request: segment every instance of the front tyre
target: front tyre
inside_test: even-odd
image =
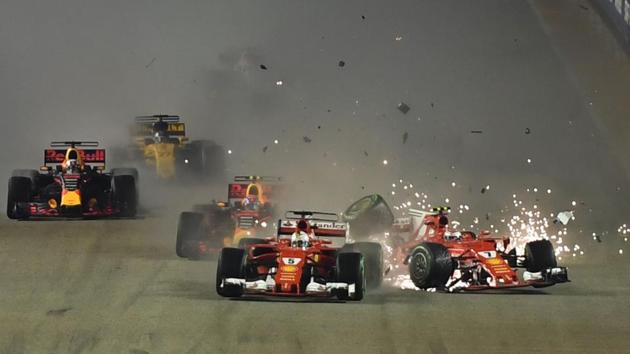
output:
[[[203,239],[204,234],[203,231],[203,225],[204,215],[199,213],[191,212],[182,212],[179,217],[176,240],[176,255],[182,258],[189,258],[194,259],[198,258],[198,253],[191,249],[191,244],[198,248],[198,242]]]
[[[529,272],[539,272],[551,268],[557,267],[557,262],[554,250],[550,241],[546,240],[538,240],[526,244],[525,249],[525,260],[526,270]]]
[[[363,299],[366,287],[366,281],[363,257],[360,253],[356,252],[350,253],[339,253],[337,259],[337,276],[338,282],[349,284],[347,286],[354,285],[354,291],[352,294],[348,291],[340,291],[337,295],[340,300],[344,300],[359,301]]]
[[[409,264],[409,271],[410,277],[415,286],[421,289],[436,288],[441,288],[445,286],[454,269],[453,261],[447,248],[440,244],[424,242],[417,246],[412,252]]]
[[[115,205],[119,211],[119,216],[126,217],[134,217],[137,213],[137,196],[135,178],[130,175],[113,176],[113,192]]]
[[[351,245],[354,250],[361,253],[363,257],[365,265],[365,274],[368,289],[374,289],[380,287],[383,280],[384,272],[383,250],[381,244],[374,242],[357,242]]]
[[[216,281],[216,290],[218,295],[225,297],[239,297],[243,295],[243,286],[239,284],[226,284],[225,280],[229,278],[238,279],[245,279],[245,269],[246,257],[244,249],[234,248],[222,248],[217,264]]]
[[[10,177],[8,185],[7,208],[7,216],[11,219],[24,219],[28,217],[28,213],[21,211],[19,207],[19,203],[25,203],[29,202],[31,194],[31,179],[27,177],[15,176],[14,177]]]

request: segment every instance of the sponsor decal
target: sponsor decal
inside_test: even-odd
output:
[[[504,265],[505,263],[503,259],[499,258],[490,258],[486,260],[487,264],[494,266],[499,265]]]
[[[85,163],[105,163],[106,156],[105,149],[76,149],[81,159]],[[67,149],[46,149],[44,153],[45,163],[63,163],[66,155]]]
[[[301,262],[301,258],[295,258],[287,257],[283,257],[282,260],[285,265],[297,265]]]

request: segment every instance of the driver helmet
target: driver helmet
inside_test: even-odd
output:
[[[78,165],[77,159],[68,159],[65,164],[65,166],[64,166],[67,172],[76,172],[79,170]]]
[[[291,238],[291,246],[294,247],[306,248],[306,247],[310,246],[310,238],[307,232],[308,225],[305,220],[300,220],[297,224],[297,229],[293,234]]]
[[[291,240],[291,246],[294,247],[301,248],[305,248],[310,246],[310,239],[307,233],[303,231],[299,230],[298,230],[292,235]]]
[[[156,143],[160,143],[164,141],[166,137],[166,134],[163,134],[163,133],[159,131],[154,133],[154,140]]]

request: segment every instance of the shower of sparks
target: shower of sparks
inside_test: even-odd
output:
[[[575,236],[566,225],[554,222],[558,214],[546,209],[546,200],[542,196],[537,194],[536,203],[531,203],[524,199],[518,198],[518,192],[512,194],[511,207],[504,208],[496,212],[497,218],[487,229],[493,232],[495,236],[509,237],[510,243],[507,250],[514,248],[518,255],[524,255],[526,243],[538,240],[549,240],[553,244],[557,258],[560,262],[564,258],[577,258],[585,255],[585,250],[577,243],[573,242]],[[488,216],[496,213],[485,212],[480,214],[470,205],[464,201],[457,203],[459,198],[442,196],[443,203],[454,204],[450,216],[449,228],[453,231],[463,231],[467,229],[479,233],[483,217],[480,216],[485,214],[485,220],[490,220]],[[392,205],[394,210],[404,217],[408,208],[413,208],[430,211],[432,205],[429,201],[437,199],[418,189],[411,191],[406,183],[401,179],[391,184],[396,191],[392,191]],[[398,275],[407,273],[404,265],[398,265],[399,271],[387,278],[389,283],[393,286],[404,289],[416,289],[408,275]],[[524,190],[528,193],[544,193],[545,198],[551,198],[551,188],[538,186],[532,186]],[[619,232],[630,237],[630,228],[621,226]],[[503,247],[502,243],[496,243],[499,250]],[[490,185],[485,185],[485,191],[490,190]],[[456,182],[452,181],[450,186],[457,186]],[[570,201],[573,205],[577,205],[577,201]],[[570,219],[575,220],[574,216],[570,214]]]

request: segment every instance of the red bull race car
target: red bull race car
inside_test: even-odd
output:
[[[306,211],[288,211],[284,220],[279,221],[276,237],[256,240],[256,243],[249,243],[243,248],[222,248],[217,266],[216,289],[218,294],[225,297],[239,297],[243,295],[264,295],[294,297],[336,297],[341,300],[359,301],[363,298],[367,286],[366,263],[364,255],[359,251],[360,245],[356,245],[352,248],[335,246],[335,243],[345,244],[347,233],[347,224],[338,221],[338,214]]]
[[[408,213],[411,217],[398,219],[393,228],[391,238],[397,241],[394,247],[394,261],[407,265],[410,277],[415,286],[421,289],[434,288],[451,292],[526,287],[545,287],[569,281],[566,267],[558,267],[553,246],[548,240],[537,240],[525,244],[524,253],[519,256],[508,238],[498,238],[491,236],[487,230],[478,235],[471,231],[456,231],[449,229],[448,208],[440,207],[428,212],[410,209]],[[521,276],[518,272],[518,268],[525,268]]]
[[[85,147],[97,148],[98,142],[87,142],[69,141],[51,143],[51,148],[44,150],[44,165],[38,170],[14,170],[9,180],[7,204],[7,216],[12,219],[26,219],[30,217],[80,217],[89,218],[118,216],[123,217],[132,217],[136,215],[138,196],[136,185],[138,175],[135,169],[126,168],[114,169],[109,173],[105,173],[105,149],[86,149]]]
[[[277,177],[245,176],[236,176],[233,183],[228,185],[228,201],[194,206],[193,212],[181,212],[179,219],[177,233],[176,252],[179,257],[197,259],[207,255],[217,254],[224,246],[240,246],[248,242],[255,242],[255,238],[261,238],[269,235],[275,219],[275,208],[271,200],[282,190],[281,179]]]

